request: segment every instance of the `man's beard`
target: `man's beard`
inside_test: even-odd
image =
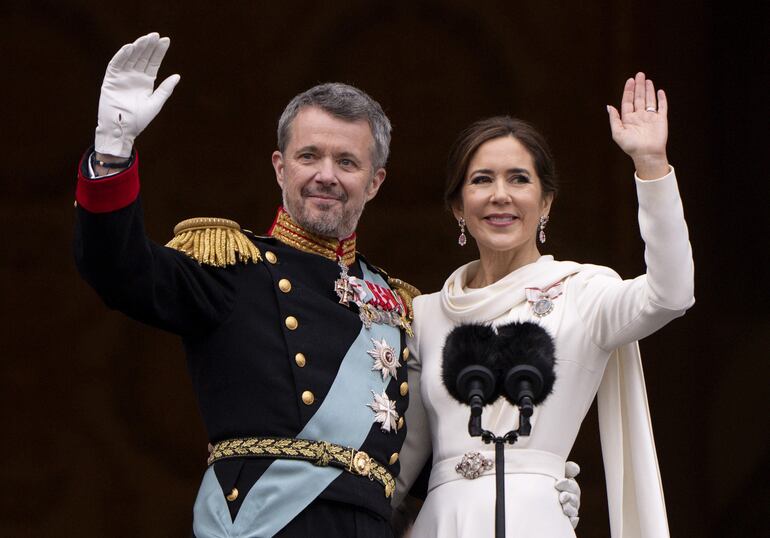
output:
[[[352,207],[345,204],[348,200],[346,193],[338,193],[331,190],[312,190],[303,187],[298,200],[287,197],[286,189],[282,193],[284,208],[295,221],[306,230],[317,235],[342,239],[348,237],[353,234],[364,208],[364,203],[357,207]],[[307,210],[307,206],[304,202],[308,196],[322,194],[337,197],[342,204],[341,209],[331,209],[313,212]],[[330,202],[330,206],[337,202]]]

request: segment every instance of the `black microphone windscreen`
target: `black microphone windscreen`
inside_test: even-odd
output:
[[[526,365],[534,367],[541,373],[543,380],[542,390],[533,399],[533,404],[538,405],[551,393],[555,380],[555,346],[552,338],[544,328],[532,322],[517,322],[497,327],[498,336],[496,357],[499,362],[498,368],[505,372],[518,365]],[[511,399],[511,395],[505,394],[506,398]],[[514,406],[518,403],[511,401]]]
[[[449,393],[453,398],[462,403],[467,403],[464,396],[458,391],[457,383],[460,372],[468,366],[479,365],[494,371],[495,358],[494,358],[496,335],[494,331],[489,325],[475,324],[463,324],[454,328],[446,338],[443,350],[442,371],[442,380]],[[487,401],[494,401],[499,394],[496,386],[493,394]]]

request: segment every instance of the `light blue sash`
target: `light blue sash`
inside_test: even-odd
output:
[[[247,494],[233,523],[227,504],[212,465],[205,473],[195,504],[193,530],[197,538],[268,538],[276,534],[323,492],[343,470],[331,467],[317,467],[312,462],[278,459],[272,463]],[[367,353],[373,346],[372,339],[383,339],[398,351],[400,347],[400,330],[391,326],[374,324],[369,330],[363,327],[343,359],[336,377],[322,404],[296,438],[322,440],[357,449],[364,443],[374,421],[374,414],[368,404],[373,401],[372,391],[381,395],[391,378],[383,379],[379,370],[372,370],[373,360]],[[387,284],[379,275],[372,272],[361,262],[364,278],[387,288]]]

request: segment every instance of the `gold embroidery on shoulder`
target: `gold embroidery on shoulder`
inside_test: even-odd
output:
[[[403,301],[407,309],[407,315],[410,320],[414,320],[412,301],[414,297],[421,295],[421,292],[414,286],[396,278],[388,277],[387,281],[390,286],[396,291]]]
[[[260,251],[242,231],[238,223],[228,219],[209,217],[199,217],[185,220],[177,224],[174,228],[174,236],[165,246],[184,253],[196,260],[201,264],[222,267],[234,265],[238,262],[247,263],[256,263],[262,259]]]

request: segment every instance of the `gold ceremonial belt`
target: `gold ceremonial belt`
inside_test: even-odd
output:
[[[384,466],[369,456],[366,452],[328,442],[289,438],[252,437],[254,438],[240,438],[225,440],[215,444],[208,458],[208,466],[222,459],[238,457],[257,457],[306,460],[318,466],[331,466],[339,468],[356,475],[362,476],[378,482],[384,487],[386,497],[391,497],[395,488],[395,480]]]

